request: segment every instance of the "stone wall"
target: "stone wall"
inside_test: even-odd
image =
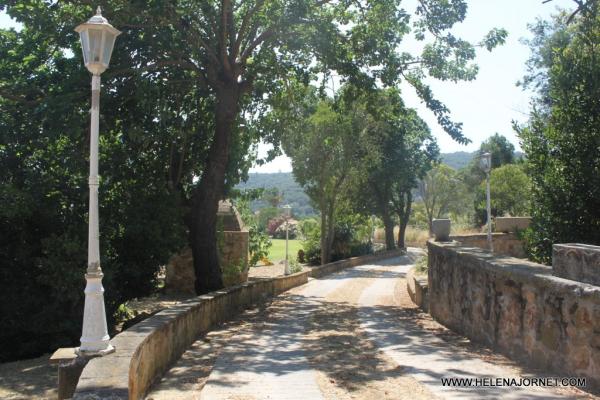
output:
[[[222,247],[220,252],[221,258],[221,264],[224,271],[223,277],[225,286],[232,286],[247,281],[249,265],[248,266],[249,250],[249,234],[248,230],[243,230],[239,231],[227,231],[223,232],[223,236]],[[234,272],[236,268],[241,268],[240,272]]]
[[[407,272],[406,277],[407,291],[413,303],[415,304],[424,311],[427,313],[429,308],[428,303],[428,285],[427,276],[416,274],[415,267],[413,267]]]
[[[309,276],[319,277],[354,266],[400,255],[399,251],[392,251],[348,259],[313,268],[312,270],[286,276],[255,280],[197,297],[160,312],[115,336],[111,341],[117,351],[104,357],[91,359],[82,372],[73,398],[78,400],[104,398],[141,400],[152,383],[163,374],[200,335],[218,324],[228,320],[245,308],[307,282]]]
[[[596,246],[583,244],[555,244],[553,247],[552,266],[554,275],[560,277],[596,285],[600,285],[600,246]]]
[[[497,256],[476,248],[463,246],[455,242],[439,243],[429,241],[428,245],[429,255],[429,308],[432,316],[446,326],[475,340],[483,342],[514,358],[527,361],[546,370],[570,376],[585,376],[594,384],[600,384],[600,287],[573,281],[553,276],[550,267],[511,257]]]
[[[524,249],[522,240],[518,238],[517,234],[513,233],[492,233],[492,238],[494,249],[494,253],[500,255],[504,255],[519,258],[526,258],[527,256]],[[467,247],[476,247],[484,249],[488,249],[487,234],[483,233],[481,234],[455,235],[450,236],[450,240],[456,241]]]

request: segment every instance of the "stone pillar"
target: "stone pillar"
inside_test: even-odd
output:
[[[433,233],[435,237],[435,241],[441,242],[445,242],[449,241],[449,239],[451,228],[451,219],[434,219],[432,222],[432,227]]]
[[[50,363],[58,366],[58,400],[71,399],[73,396],[83,369],[89,360],[89,357],[80,356],[76,355],[75,348],[60,348],[50,357]]]

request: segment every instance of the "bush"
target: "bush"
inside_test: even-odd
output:
[[[250,199],[243,196],[240,198],[236,199],[235,204],[244,224],[248,228],[249,234],[249,251],[250,255],[249,262],[249,266],[255,266],[259,261],[267,258],[270,248],[272,244],[268,235],[264,231],[260,229],[259,215],[258,217],[250,210]]]
[[[289,261],[289,269],[292,274],[300,272],[302,272],[302,268],[298,261],[292,259],[290,260]]]
[[[357,232],[351,224],[341,223],[335,226],[334,237],[334,241],[332,247],[332,251],[331,262],[351,257],[373,253],[373,248],[371,242],[362,242],[356,239]],[[311,226],[306,232],[306,238],[302,244],[304,252],[304,260],[311,265],[321,265],[320,230],[319,226]]]
[[[273,238],[280,239],[285,239],[286,237],[286,230],[285,221],[283,224],[279,225],[279,226],[275,231],[273,234]],[[288,228],[288,238],[291,239],[295,239],[297,236],[297,225],[295,224],[289,224],[287,230]]]
[[[417,260],[415,263],[415,271],[416,275],[427,275],[428,271],[428,256],[426,255]]]
[[[0,246],[3,262],[0,273],[0,343],[10,343],[0,354],[1,362],[37,356],[64,347],[77,346],[81,333],[85,281],[84,277],[87,261],[87,204],[80,191],[51,191],[29,186],[21,186],[21,193],[27,193],[28,201],[21,203],[19,213],[8,215],[5,208],[0,213],[0,229],[3,233]],[[104,185],[101,192],[100,231],[101,266],[104,272],[105,302],[109,328],[113,325],[113,314],[125,300],[150,294],[155,290],[158,268],[185,243],[181,220],[175,209],[173,200],[165,193],[146,191],[146,183],[140,186],[130,183],[127,189],[130,193],[125,196],[109,185]],[[0,197],[5,193],[6,183],[0,181]],[[68,178],[54,177],[60,182]]]

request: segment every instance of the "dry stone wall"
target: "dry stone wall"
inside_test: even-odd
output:
[[[583,244],[555,244],[553,247],[552,267],[553,266],[554,275],[564,278],[592,284],[595,285],[600,285],[600,246],[596,246]]]
[[[480,249],[465,246],[455,242],[437,243],[430,241],[428,247],[429,310],[432,316],[446,326],[471,338],[485,343],[516,359],[523,359],[547,370],[571,376],[587,377],[592,383],[600,384],[600,287],[552,276],[552,268],[515,258],[495,255]]]
[[[501,255],[505,255],[518,258],[526,258],[526,254],[524,249],[522,240],[514,233],[492,233],[492,239],[495,253]],[[450,240],[456,241],[467,247],[476,247],[484,249],[488,249],[487,234],[468,234],[466,235],[458,235],[450,236]]]

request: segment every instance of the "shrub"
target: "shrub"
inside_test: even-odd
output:
[[[292,274],[295,273],[302,272],[302,267],[298,262],[298,261],[292,259],[290,260],[289,261],[289,269]]]
[[[357,232],[351,224],[341,223],[335,226],[334,237],[334,241],[332,247],[332,251],[331,262],[355,256],[373,253],[373,248],[371,242],[362,242],[356,239]],[[320,236],[320,230],[318,226],[312,226],[307,232],[307,238],[303,241],[304,259],[311,265],[321,265],[321,259]]]

